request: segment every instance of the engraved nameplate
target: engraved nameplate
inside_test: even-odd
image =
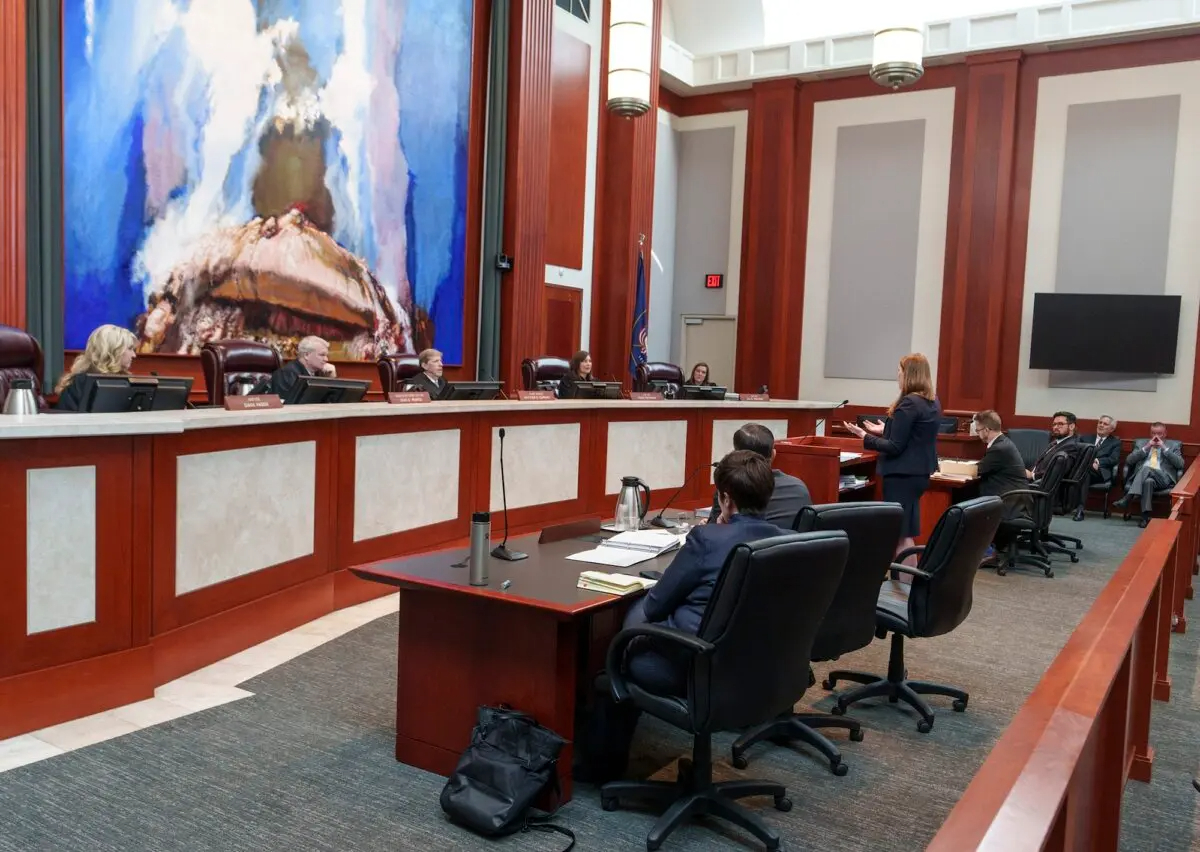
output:
[[[257,394],[253,395],[227,395],[224,399],[224,408],[228,411],[241,411],[256,410],[277,409],[282,407],[282,401],[278,395],[272,394]]]
[[[517,390],[518,401],[548,401],[557,399],[553,391],[543,389],[541,390]]]
[[[741,393],[739,396],[739,401],[746,402],[766,402],[771,400],[768,394],[754,393]]]
[[[392,404],[409,404],[426,403],[430,402],[430,394],[426,391],[404,391],[400,392],[389,392],[387,396],[388,402]]]
[[[662,392],[635,391],[631,391],[629,396],[630,400],[637,401],[660,401],[664,399]]]

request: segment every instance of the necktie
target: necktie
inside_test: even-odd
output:
[[[1148,464],[1151,470],[1156,470],[1160,469],[1159,456],[1159,449],[1156,447],[1151,450]]]

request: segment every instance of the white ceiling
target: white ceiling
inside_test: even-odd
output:
[[[700,55],[853,33],[870,32],[881,27],[898,24],[920,25],[934,21],[1007,11],[1029,5],[1031,0],[664,0],[663,35],[694,55]]]

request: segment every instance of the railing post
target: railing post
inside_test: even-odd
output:
[[[1172,592],[1174,622],[1173,631],[1177,633],[1186,633],[1187,621],[1184,605],[1186,594],[1191,582],[1192,572],[1196,562],[1196,520],[1194,495],[1183,494],[1178,497],[1178,509],[1181,526],[1179,539],[1177,545],[1180,557],[1184,560],[1183,565],[1176,565],[1174,588]]]
[[[1151,596],[1133,637],[1130,655],[1129,735],[1133,758],[1129,778],[1145,782],[1150,782],[1154,751],[1149,744],[1151,716],[1151,705],[1157,657],[1168,657],[1167,649],[1158,650],[1160,602],[1166,587],[1161,576]]]
[[[1173,601],[1177,574],[1183,570],[1184,553],[1178,538],[1165,566],[1156,593],[1155,609],[1157,613],[1156,622],[1156,640],[1155,644],[1153,696],[1156,701],[1170,701],[1171,689],[1171,679],[1169,673],[1170,634],[1172,629]]]

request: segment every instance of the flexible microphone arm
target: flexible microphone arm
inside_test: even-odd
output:
[[[840,403],[834,406],[830,411],[830,415],[839,408],[845,406],[850,402],[847,398]],[[822,418],[816,421],[816,425],[814,432],[820,429],[821,424],[825,422],[827,418]]]
[[[503,542],[492,550],[491,555],[496,558],[507,561],[517,561],[527,558],[527,553],[516,551],[510,551],[507,547],[509,532],[503,450],[505,434],[505,430],[502,426],[498,431],[499,441],[499,452],[500,472],[502,491],[502,504],[504,519],[504,537]]]
[[[669,499],[657,515],[650,522],[650,526],[668,529],[674,528],[678,526],[675,522],[664,518],[663,516],[666,510],[702,469],[709,468],[715,468],[718,462],[712,462],[700,466],[694,469],[688,476],[680,487]]]

